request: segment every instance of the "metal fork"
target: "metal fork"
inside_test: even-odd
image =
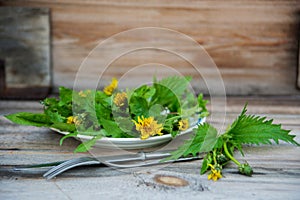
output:
[[[51,179],[56,176],[70,169],[80,166],[88,165],[92,165],[101,164],[101,163],[98,159],[91,157],[79,157],[81,158],[77,158],[66,161],[52,168],[44,174],[43,175],[47,180]]]
[[[142,161],[146,160],[164,158],[170,156],[170,153],[160,152],[148,153],[142,152],[140,152],[136,154],[123,155],[115,156],[109,156],[100,158],[88,157],[82,157],[69,160],[66,161],[52,168],[43,175],[46,179],[50,179],[70,169],[78,166],[89,165],[102,164],[106,166],[110,166],[108,163],[132,162],[135,161]],[[119,167],[123,165],[118,165]]]
[[[162,163],[160,159],[170,156],[170,154],[168,153],[151,153],[149,154],[141,152],[142,153],[136,154],[136,157],[123,157],[114,157],[110,159],[104,159],[100,160],[94,157],[84,157],[72,159],[62,163],[59,165],[54,167],[47,172],[43,175],[47,180],[51,179],[56,176],[66,171],[75,167],[87,165],[93,165],[97,164],[98,165],[102,164],[106,166],[118,168],[132,168],[153,165],[171,163],[171,162],[186,161],[198,159],[202,158],[202,156],[190,157],[184,158],[180,158],[176,160],[172,160],[163,162]],[[151,162],[140,162],[132,164],[117,164],[119,163],[126,162],[139,161],[152,160],[154,159],[159,159]]]

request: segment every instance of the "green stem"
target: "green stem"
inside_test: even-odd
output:
[[[213,152],[213,159],[215,166],[217,164],[216,155],[216,149],[214,149]]]
[[[181,118],[181,116],[175,116],[173,117],[168,118],[164,121],[166,122],[172,120]]]
[[[227,143],[226,141],[223,145],[224,149],[224,151],[227,157],[231,159],[236,165],[240,166],[242,164],[234,158],[229,152],[227,147]]]

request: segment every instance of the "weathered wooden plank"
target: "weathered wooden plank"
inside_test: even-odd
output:
[[[228,94],[300,94],[295,86],[297,81],[297,60],[298,22],[299,0],[272,0],[250,1],[232,0],[224,2],[219,0],[209,1],[192,1],[180,0],[163,2],[159,1],[119,1],[109,2],[104,0],[98,1],[66,0],[53,2],[48,0],[24,1],[15,0],[13,1],[0,1],[1,5],[49,7],[52,12],[53,44],[53,54],[54,84],[56,88],[61,85],[72,87],[76,73],[82,61],[87,55],[98,43],[117,33],[137,27],[162,27],[172,29],[183,33],[191,37],[204,47],[218,66],[223,78]],[[199,91],[208,92],[204,82],[198,73],[193,69],[189,63],[169,53],[158,51],[136,51],[125,55],[115,61],[104,75],[100,85],[102,86],[113,76],[119,78],[135,66],[151,62],[161,63],[172,67],[179,72],[186,75],[192,75],[197,81],[193,86]],[[86,71],[85,78],[87,80],[81,88],[94,87],[92,83],[100,77],[99,72],[104,70],[104,58],[117,54],[119,49],[139,41],[148,45],[155,36],[150,33],[143,35],[134,35],[121,41],[117,41],[107,50],[100,52],[92,61],[92,68]],[[143,70],[126,73],[130,77],[122,82],[121,87],[132,86],[149,78],[149,73],[145,73],[150,68],[143,68]],[[195,59],[195,49],[184,45],[179,41],[168,42],[164,39],[154,41],[172,49],[184,50],[188,55],[187,59]],[[216,76],[208,69],[209,79],[215,80]],[[170,73],[164,68],[160,67],[161,73]]]
[[[106,199],[110,198],[135,199],[181,199],[185,198],[192,199],[200,199],[204,198],[209,199],[213,198],[218,199],[247,199],[250,197],[253,199],[298,199],[299,195],[298,191],[299,179],[295,179],[293,174],[278,171],[274,173],[267,170],[261,169],[259,174],[251,178],[241,176],[226,170],[227,177],[216,183],[207,180],[206,176],[199,176],[199,174],[187,174],[180,172],[156,171],[150,171],[147,173],[138,173],[118,176],[98,177],[91,177],[73,178],[72,176],[58,179],[53,181],[45,181],[41,179],[24,178],[16,177],[15,180],[1,179],[1,183],[5,188],[1,195],[6,199],[15,199],[16,197],[24,199],[41,198],[47,195],[47,199],[78,199],[87,198]],[[156,175],[172,176],[184,179],[189,182],[189,185],[184,187],[174,187],[156,183],[154,179]]]
[[[245,159],[236,151],[236,157],[240,160],[246,159],[254,169],[253,177],[240,176],[237,172],[236,166],[232,163],[227,166],[223,172],[226,177],[217,182],[208,181],[206,175],[198,175],[202,160],[180,163],[175,163],[157,168],[151,167],[132,172],[104,167],[83,167],[71,170],[50,181],[45,181],[40,175],[46,170],[28,171],[14,171],[12,166],[19,165],[48,162],[73,158],[89,154],[72,154],[73,148],[79,143],[71,139],[62,147],[57,146],[59,135],[51,133],[46,129],[40,128],[26,127],[15,125],[0,117],[0,147],[10,146],[19,147],[23,144],[23,149],[0,149],[0,197],[4,199],[40,199],[46,197],[50,199],[77,199],[90,198],[113,199],[117,198],[126,199],[181,199],[185,198],[192,199],[280,199],[299,199],[300,172],[299,147],[284,143],[274,146],[244,146]],[[286,127],[293,127],[293,134],[297,135],[296,140],[300,143],[299,98],[284,99],[250,98],[229,98],[227,106],[227,119],[233,119],[243,106],[245,101],[249,101],[249,111],[261,113],[274,118],[279,123],[283,122]],[[10,113],[10,109],[15,110],[21,109],[25,111],[41,111],[40,105],[35,102],[0,101],[0,114]],[[188,185],[181,187],[169,186],[156,181],[156,176],[172,176],[187,181]],[[9,137],[10,134],[17,138]]]
[[[0,93],[0,98],[19,98],[23,99],[32,98],[44,98],[48,93],[51,86],[50,59],[50,39],[49,16],[49,9],[45,8],[8,7],[0,7],[0,60],[4,60],[0,69],[1,78]]]
[[[300,88],[300,38],[298,41],[298,88]]]

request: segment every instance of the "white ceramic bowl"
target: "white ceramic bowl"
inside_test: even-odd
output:
[[[114,138],[104,137],[100,139],[96,142],[95,146],[107,148],[117,147],[123,149],[138,149],[149,148],[161,145],[170,141],[172,138],[171,134],[166,134],[166,135],[150,137],[149,138],[145,140],[141,140],[140,138]],[[179,133],[181,135],[189,133],[200,124],[203,124],[207,118],[203,118],[198,120],[199,121],[195,123],[188,129]],[[75,138],[84,142],[85,141],[92,139],[92,136],[81,135],[77,135]],[[68,132],[61,131],[57,129],[51,128],[53,130],[64,135],[66,135],[70,133]]]

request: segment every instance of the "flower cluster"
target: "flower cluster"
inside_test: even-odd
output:
[[[183,119],[179,121],[179,128],[178,126],[179,130],[184,131],[188,129],[189,127],[189,121],[187,119]]]
[[[133,120],[134,124],[135,122],[136,130],[139,131],[141,134],[141,139],[144,140],[150,137],[151,136],[158,135],[162,135],[163,133],[161,132],[163,128],[162,129],[162,124],[158,124],[156,120],[155,121],[153,117],[144,118],[142,115],[141,119],[138,115],[138,120],[136,121]]]
[[[222,178],[221,171],[222,170],[218,167],[212,166],[214,165],[209,164],[211,171],[208,175],[208,180],[212,180],[211,179],[214,181],[216,181],[221,178]]]
[[[123,93],[117,93],[114,98],[113,100],[114,104],[118,107],[122,107],[126,105],[127,103],[127,96],[126,92],[121,92]]]
[[[111,96],[114,91],[117,87],[118,85],[118,80],[114,78],[113,77],[111,84],[107,86],[103,89],[103,91],[106,95]]]
[[[78,116],[69,116],[67,119],[67,124],[73,124],[78,125],[82,122],[81,121]]]

